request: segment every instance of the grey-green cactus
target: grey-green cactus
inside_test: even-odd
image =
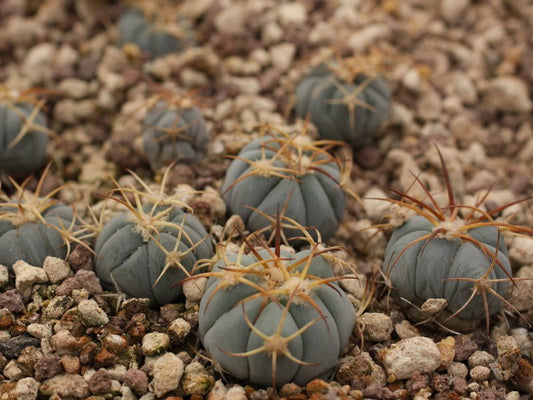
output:
[[[498,312],[506,301],[504,296],[513,275],[502,230],[533,236],[533,229],[495,220],[493,217],[506,207],[502,207],[487,211],[483,210],[480,204],[469,206],[457,203],[453,192],[445,163],[439,151],[442,163],[449,202],[447,206],[441,207],[425,186],[417,180],[430,199],[425,202],[403,193],[397,192],[402,198],[401,200],[386,200],[417,213],[395,229],[386,248],[383,269],[384,274],[390,280],[391,292],[400,304],[419,317],[427,318],[427,315],[421,315],[419,307],[428,299],[447,299],[447,305],[436,320],[443,326],[462,331],[472,329],[485,317],[488,331],[489,317]]]
[[[41,267],[45,258],[51,256],[62,258],[66,258],[70,251],[77,243],[81,243],[85,232],[81,226],[72,208],[52,198],[55,191],[46,196],[40,196],[40,190],[42,183],[42,178],[34,194],[12,181],[18,191],[11,197],[3,195],[0,205],[0,264],[7,266],[12,272],[12,265],[19,260],[23,260],[32,265]]]
[[[164,174],[160,192],[154,193],[145,185],[146,193],[133,188],[120,187],[116,190],[123,194],[123,200],[111,197],[125,206],[127,210],[115,216],[103,226],[97,238],[95,246],[96,258],[95,270],[105,289],[118,291],[130,297],[149,298],[153,307],[163,305],[173,301],[181,295],[181,287],[176,285],[190,274],[198,260],[211,258],[213,254],[213,247],[206,231],[195,216],[182,210],[181,206],[186,206],[174,197],[165,195],[163,189],[166,183],[167,172]],[[129,202],[128,195],[135,197],[135,203]],[[133,176],[144,185],[138,176]]]
[[[142,51],[148,53],[153,57],[157,57],[176,52],[180,52],[194,43],[191,32],[185,21],[175,19],[175,10],[167,15],[163,9],[145,13],[152,16],[155,21],[148,20],[145,14],[141,9],[132,8],[128,8],[120,17],[118,21],[118,27],[120,35],[120,44],[133,43]]]
[[[324,65],[320,65],[311,71],[299,84],[296,91],[296,114],[302,118],[310,117],[310,121],[317,127],[320,136],[327,139],[344,141],[348,143],[354,148],[358,148],[370,142],[389,115],[391,96],[390,90],[385,80],[379,76],[372,77],[361,73],[346,81]]]
[[[209,277],[199,310],[199,336],[210,355],[227,371],[236,378],[256,384],[275,387],[290,382],[302,385],[317,377],[325,377],[334,369],[354,327],[355,315],[354,307],[335,281],[339,279],[333,273],[331,267],[317,247],[313,245],[312,249],[296,253],[268,248],[245,254],[242,247],[239,253],[224,252],[210,273],[203,274]]]
[[[0,92],[0,170],[10,176],[19,177],[25,176],[37,170],[45,164],[48,139],[48,133],[47,123],[44,115],[40,112],[38,107],[30,103],[13,101],[8,98],[4,98]]]
[[[197,106],[183,107],[168,105],[165,101],[161,101],[148,111],[144,122],[145,128],[143,135],[143,145],[146,156],[151,166],[155,170],[176,161],[192,161],[197,160],[204,156],[210,137],[204,118]]]
[[[272,216],[279,212],[300,224],[309,227],[309,231],[317,238],[315,228],[320,234],[325,241],[333,236],[343,215],[345,207],[345,196],[341,182],[343,178],[341,161],[330,155],[327,151],[332,144],[314,142],[305,134],[290,135],[284,132],[274,135],[264,135],[245,146],[228,168],[221,190],[223,197],[232,213],[240,215],[250,231],[266,229],[273,224]],[[283,228],[286,239],[301,235],[297,230]]]

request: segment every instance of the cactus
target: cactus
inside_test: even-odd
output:
[[[236,253],[229,252],[224,245],[219,248],[217,261],[211,271],[194,277],[207,276],[206,291],[200,303],[199,320],[199,336],[210,355],[227,371],[236,378],[260,385],[278,387],[290,381],[302,386],[314,378],[323,377],[332,372],[343,349],[347,344],[355,322],[355,310],[347,296],[336,283],[340,278],[334,275],[328,259],[330,249],[324,249],[315,243],[305,229],[300,229],[311,245],[310,249],[295,253],[287,249],[282,249],[277,239],[274,249],[264,245],[261,249],[250,248],[251,252],[245,255],[247,240]]]
[[[123,199],[107,196],[126,207],[126,211],[118,214],[105,224],[98,235],[95,246],[96,258],[96,272],[106,290],[118,290],[129,297],[149,298],[152,306],[160,306],[173,301],[181,295],[181,287],[174,287],[175,283],[187,277],[198,260],[212,257],[213,249],[207,233],[195,216],[182,210],[185,205],[174,196],[165,196],[164,191],[168,169],[162,180],[160,193],[154,193],[145,185],[146,192],[130,187],[120,187],[117,182],[117,191],[122,194]],[[134,202],[129,200],[128,195],[133,196]],[[139,176],[132,174],[141,183]]]
[[[313,142],[304,129],[301,133],[293,134],[278,130],[271,133],[266,129],[261,132],[261,136],[244,147],[228,168],[221,190],[223,197],[232,213],[240,215],[248,228],[252,231],[268,229],[272,222],[272,215],[280,211],[286,216],[302,225],[310,227],[310,231],[318,238],[316,231],[324,241],[333,236],[343,215],[345,207],[345,198],[343,184],[346,177],[343,162],[326,151],[337,145],[337,142],[327,141]],[[287,240],[299,235],[299,231],[284,227],[283,234]]]
[[[210,136],[207,130],[205,121],[198,107],[192,105],[184,106],[164,101],[160,101],[149,110],[146,116],[144,124],[143,143],[144,150],[152,169],[156,170],[175,161],[188,161],[200,159],[205,153]]]
[[[16,189],[16,194],[10,197],[2,193],[0,207],[0,264],[7,266],[11,273],[13,263],[19,260],[23,260],[32,265],[41,267],[46,256],[52,256],[64,259],[68,256],[73,245],[80,244],[87,246],[82,240],[86,237],[84,228],[80,226],[80,223],[72,208],[52,198],[63,188],[59,187],[45,196],[40,195],[44,178],[49,170],[47,166],[33,194],[25,189],[26,182],[19,186],[14,180],[10,181]]]
[[[18,177],[25,176],[35,171],[45,163],[49,131],[45,117],[40,111],[43,101],[33,103],[20,94],[0,88],[0,132],[0,170],[9,176]]]
[[[362,73],[345,75],[339,73],[336,66],[329,68],[325,65],[321,64],[309,72],[299,84],[296,90],[296,114],[303,118],[309,117],[311,122],[317,127],[319,134],[322,138],[347,142],[354,148],[359,148],[368,143],[376,134],[384,121],[388,118],[391,98],[390,90],[386,82],[382,77],[369,75]]]
[[[411,210],[416,213],[394,230],[385,251],[385,258],[382,270],[392,288],[392,293],[401,305],[408,307],[412,311],[411,306],[420,307],[427,299],[444,299],[448,302],[446,307],[436,320],[443,328],[462,330],[472,329],[485,317],[487,332],[489,328],[489,318],[500,310],[505,303],[512,307],[504,297],[510,282],[514,282],[507,250],[502,233],[508,231],[531,236],[533,229],[495,220],[495,216],[510,204],[487,212],[481,209],[484,196],[474,207],[457,203],[451,185],[446,165],[439,151],[448,197],[448,205],[441,208],[426,186],[416,179],[429,198],[428,204],[407,194],[393,191],[401,196],[400,200],[384,199],[400,206]]]
[[[134,7],[126,9],[120,17],[118,21],[118,26],[120,37],[120,44],[133,43],[141,50],[148,53],[153,57],[159,57],[170,53],[182,51],[195,42],[185,19],[180,19],[176,20],[176,10],[172,3],[153,1],[140,1],[138,2],[133,2]]]

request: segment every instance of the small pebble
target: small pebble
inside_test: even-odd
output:
[[[164,333],[152,332],[145,335],[142,340],[142,351],[144,355],[149,355],[151,356],[163,353],[169,347],[170,343],[170,339],[168,335]]]
[[[363,313],[360,318],[364,324],[365,328],[364,333],[367,338],[375,342],[383,342],[391,339],[391,334],[394,329],[393,325],[392,320],[388,315],[380,313]]]
[[[491,371],[488,367],[479,365],[475,367],[470,370],[470,375],[473,379],[477,381],[481,381],[486,380],[490,378]]]
[[[182,360],[173,353],[165,353],[156,360],[153,366],[153,379],[149,385],[153,392],[157,397],[161,397],[167,393],[178,388],[184,369],[184,364]]]
[[[95,300],[89,299],[91,300],[82,300],[78,305],[78,310],[81,319],[85,325],[90,327],[95,326],[103,325],[108,323],[109,319],[107,315],[98,305]]]
[[[43,265],[43,269],[46,273],[50,282],[53,283],[57,283],[67,278],[71,274],[70,265],[65,261],[61,259],[54,257],[49,256],[44,259]]]

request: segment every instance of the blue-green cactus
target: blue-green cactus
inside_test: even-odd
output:
[[[182,210],[183,203],[170,196],[166,196],[163,191],[168,173],[164,173],[160,193],[154,193],[145,185],[146,193],[132,188],[117,188],[125,200],[112,197],[128,209],[114,217],[103,226],[97,238],[95,246],[96,258],[96,272],[105,289],[119,291],[130,297],[149,298],[153,307],[163,305],[173,301],[181,295],[182,289],[175,284],[189,276],[198,260],[211,258],[213,254],[213,246],[206,231],[195,216]],[[135,197],[135,205],[128,200],[128,193]],[[140,178],[133,176],[140,182]]]
[[[48,132],[47,123],[44,115],[40,112],[38,107],[30,103],[13,101],[11,99],[2,97],[2,93],[0,93],[0,170],[10,176],[18,177],[25,176],[37,170],[45,164],[48,139]]]
[[[449,202],[447,206],[441,207],[425,186],[417,179],[430,200],[425,202],[403,193],[395,192],[402,196],[401,200],[387,200],[401,207],[408,208],[416,213],[395,229],[386,248],[383,269],[384,275],[388,277],[393,296],[414,315],[427,318],[418,311],[413,311],[429,299],[443,298],[447,300],[447,306],[438,317],[438,322],[443,326],[462,331],[472,329],[485,317],[488,331],[489,317],[498,312],[506,302],[504,295],[512,278],[511,266],[502,231],[516,232],[533,237],[533,229],[495,220],[494,216],[506,207],[501,207],[494,210],[484,211],[479,203],[473,206],[460,205],[456,202],[445,163],[439,151],[443,169]]]
[[[0,264],[7,266],[12,272],[12,265],[19,260],[23,260],[31,265],[41,267],[45,258],[51,256],[65,259],[72,248],[84,238],[85,232],[72,208],[51,198],[60,188],[44,196],[40,195],[41,185],[47,170],[45,170],[35,192],[31,193],[14,181],[11,182],[17,189],[13,197],[3,196],[0,205]]]
[[[165,101],[161,101],[149,110],[144,121],[145,129],[143,135],[143,145],[146,156],[151,166],[155,170],[176,161],[184,162],[197,160],[204,156],[210,137],[204,118],[198,107],[194,106],[182,108],[178,106],[168,105]]]
[[[211,272],[203,274],[209,277],[200,305],[199,318],[199,336],[210,355],[227,371],[236,378],[256,384],[276,387],[292,381],[301,386],[317,377],[324,377],[334,369],[341,353],[348,342],[355,320],[354,307],[335,281],[340,279],[333,274],[331,266],[315,245],[311,250],[295,253],[269,248],[244,254],[242,247],[239,253],[223,253]]]
[[[191,33],[184,20],[178,20],[170,21],[169,18],[175,18],[175,10],[165,16],[165,10],[147,13],[155,17],[160,16],[161,21],[156,21],[148,20],[141,9],[132,8],[128,8],[120,17],[118,21],[118,27],[120,35],[120,44],[133,43],[141,50],[148,53],[153,57],[159,57],[171,53],[180,52],[195,43]],[[173,32],[178,28],[179,26],[179,32]]]
[[[371,77],[362,73],[358,74],[349,81],[344,80],[324,65],[319,65],[303,78],[296,90],[296,114],[302,118],[310,117],[310,121],[317,127],[319,134],[322,138],[343,141],[348,143],[354,148],[359,148],[370,142],[389,115],[391,99],[391,92],[385,80],[379,76]]]
[[[264,135],[245,146],[229,166],[221,190],[223,197],[231,213],[240,215],[250,231],[265,229],[272,224],[272,216],[279,212],[300,224],[310,228],[309,232],[317,238],[315,230],[319,232],[323,240],[332,238],[345,211],[345,196],[342,186],[342,163],[327,152],[328,144],[314,142],[305,134],[290,135],[281,131],[282,135]],[[283,228],[286,239],[301,235],[298,230]]]

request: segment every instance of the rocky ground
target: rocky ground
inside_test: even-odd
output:
[[[212,139],[205,159],[196,164],[177,164],[170,169],[168,187],[190,187],[207,192],[189,199],[209,231],[217,236],[226,222],[226,208],[218,192],[229,159],[257,134],[253,127],[265,122],[283,127],[303,124],[294,114],[295,86],[313,64],[336,57],[358,56],[363,69],[379,71],[390,84],[393,94],[392,115],[373,144],[356,151],[349,188],[364,198],[386,197],[383,186],[405,191],[411,187],[414,173],[434,192],[444,192],[436,143],[446,159],[455,193],[467,203],[494,184],[486,202],[491,209],[533,195],[533,2],[526,0],[374,0],[291,1],[183,0],[179,12],[191,19],[198,46],[152,60],[131,47],[119,48],[115,22],[125,5],[98,0],[3,0],[0,4],[0,82],[9,89],[47,88],[44,110],[55,133],[48,151],[52,170],[44,180],[44,193],[71,181],[57,196],[65,203],[75,205],[80,216],[90,217],[89,209],[102,210],[102,194],[114,187],[111,176],[124,185],[132,182],[129,168],[150,184],[160,182],[162,170],[152,171],[142,150],[141,139],[145,100],[159,87],[197,90]],[[19,262],[12,277],[0,266],[0,362],[2,399],[133,398],[258,399],[276,398],[477,399],[528,399],[533,393],[533,329],[509,309],[492,319],[489,337],[481,325],[475,332],[457,335],[429,323],[417,324],[378,290],[357,327],[335,374],[330,379],[313,381],[304,387],[288,384],[279,389],[252,387],[223,373],[202,349],[195,334],[198,316],[198,292],[185,290],[186,300],[154,310],[142,299],[125,299],[103,291],[94,272],[94,258],[87,248],[77,245],[66,261],[50,258],[40,268]],[[389,204],[365,199],[366,212],[350,198],[347,212],[331,245],[344,245],[346,258],[364,280],[381,262],[389,231],[365,229],[384,220]],[[506,235],[515,277],[533,278],[533,247],[530,240]],[[533,282],[523,279],[508,297],[523,316],[533,321]],[[533,226],[533,202],[526,201],[506,209],[500,217],[528,227]],[[357,307],[362,301],[363,289],[357,281],[349,280],[342,283]],[[31,189],[36,187],[39,174],[26,185]]]

